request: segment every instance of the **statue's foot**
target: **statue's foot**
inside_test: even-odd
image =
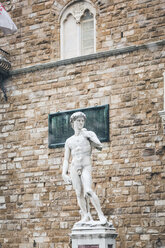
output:
[[[81,223],[85,223],[90,221],[91,220],[89,215],[87,213],[86,216],[85,214],[83,218],[82,216],[82,219],[78,222]]]
[[[104,215],[100,215],[99,217],[100,223],[101,225],[105,225],[107,223],[107,219]]]

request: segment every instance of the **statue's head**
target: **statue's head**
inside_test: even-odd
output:
[[[86,118],[86,115],[82,112],[76,112],[72,114],[70,118],[70,122],[73,129],[74,129],[74,122],[79,118],[83,118],[85,122]]]

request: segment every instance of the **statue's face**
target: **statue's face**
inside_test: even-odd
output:
[[[85,121],[83,117],[78,117],[74,122],[74,129],[80,130],[84,127]]]

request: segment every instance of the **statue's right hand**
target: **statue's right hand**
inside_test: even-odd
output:
[[[68,175],[64,174],[62,174],[63,180],[66,181],[64,182],[68,184],[72,184],[71,179]]]

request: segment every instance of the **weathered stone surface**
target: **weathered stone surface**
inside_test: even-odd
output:
[[[29,248],[33,247],[34,240],[40,248],[69,248],[69,234],[74,223],[80,219],[75,194],[71,186],[64,185],[61,175],[63,147],[55,150],[48,149],[48,114],[55,112],[106,104],[110,104],[110,142],[104,143],[102,152],[93,151],[93,167],[94,189],[100,197],[104,212],[107,217],[112,216],[114,225],[118,233],[117,248],[148,247],[154,247],[159,237],[165,247],[165,212],[164,208],[165,162],[164,149],[165,141],[159,113],[163,108],[163,74],[165,61],[163,45],[159,46],[144,45],[141,49],[129,49],[123,53],[111,52],[81,60],[79,58],[71,60],[67,63],[59,61],[55,66],[38,66],[36,70],[26,71],[22,74],[16,73],[6,83],[8,103],[4,102],[3,95],[0,91],[0,242],[3,248]],[[0,38],[2,48],[11,52],[13,68],[17,69],[42,63],[55,61],[60,58],[59,39],[59,11],[70,1],[57,1],[55,17],[52,12],[53,1],[16,1],[12,2],[13,8],[10,13],[18,27],[18,33],[10,36]],[[94,1],[98,10],[97,21],[97,51],[101,52],[130,45],[140,45],[164,39],[163,3],[159,1],[115,1]],[[96,216],[94,208],[92,214]]]
[[[45,1],[29,1],[25,0],[20,3],[19,0],[17,0],[12,3],[11,2],[12,8],[9,7],[6,1],[2,1],[6,7],[11,9],[10,14],[18,27],[18,33],[8,37],[8,42],[1,36],[2,43],[3,48],[11,52],[14,57],[13,63],[13,67],[19,68],[21,64],[32,65],[32,64],[57,60],[60,58],[60,43],[59,39],[60,31],[59,18],[61,11],[69,1],[60,1],[60,0],[53,2],[49,0]],[[165,35],[164,26],[164,11],[163,4],[159,0],[140,2],[136,0],[127,2],[115,1],[98,1],[92,0],[93,4],[96,6],[97,16],[97,51],[105,51],[110,49],[123,47],[125,46],[142,44],[147,41],[150,42],[157,40],[164,39]],[[155,51],[156,47],[152,47],[150,50]],[[21,55],[22,61],[19,59]]]

